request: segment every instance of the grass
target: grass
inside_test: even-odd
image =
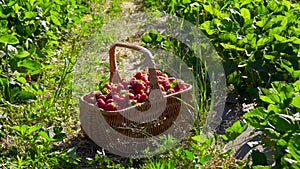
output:
[[[81,25],[78,25],[70,30],[70,33],[65,42],[56,53],[50,61],[50,65],[54,65],[52,69],[43,70],[42,76],[30,84],[36,88],[34,91],[38,99],[28,104],[17,105],[12,105],[8,104],[0,108],[0,168],[110,168],[143,168],[147,169],[170,168],[237,168],[242,166],[244,162],[234,159],[231,151],[223,152],[224,145],[221,142],[219,137],[212,139],[205,138],[201,139],[196,139],[201,137],[198,126],[193,129],[193,134],[179,145],[169,151],[151,158],[139,159],[123,158],[109,153],[105,151],[82,134],[80,127],[77,101],[73,100],[72,89],[72,83],[73,69],[76,63],[76,58],[83,46],[85,41],[93,32],[98,31],[101,26],[107,17],[105,15],[113,16],[122,14],[121,1],[114,0],[110,1],[93,0],[85,3],[89,6],[89,12],[84,18]],[[89,23],[92,15],[94,18],[93,23],[86,25],[82,23]]]

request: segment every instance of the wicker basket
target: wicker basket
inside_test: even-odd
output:
[[[115,59],[115,47],[123,47],[139,51],[145,55],[148,66],[150,86],[150,95],[148,100],[144,103],[138,106],[129,107],[121,110],[111,111],[106,111],[84,100],[85,95],[80,98],[80,118],[83,129],[89,137],[99,145],[108,144],[121,136],[133,138],[148,138],[153,136],[157,136],[169,130],[180,115],[180,113],[189,111],[189,107],[192,103],[192,85],[187,84],[187,88],[179,92],[165,96],[163,96],[159,88],[153,56],[145,47],[122,43],[116,43],[111,46],[109,54],[110,54],[110,81],[117,84],[120,80]],[[186,119],[186,121],[182,123],[190,123],[192,115],[185,116],[180,119]],[[182,120],[176,124],[177,125],[181,125]]]

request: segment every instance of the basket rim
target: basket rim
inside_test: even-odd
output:
[[[124,108],[125,109],[111,111],[107,111],[93,104],[88,102],[85,99],[84,101],[84,97],[88,95],[89,94],[87,94],[83,95],[80,99],[80,103],[81,102],[85,104],[89,104],[88,105],[93,107],[97,109],[102,113],[106,115],[117,115],[120,113],[118,112],[126,111],[133,108],[138,107],[136,106],[132,106]],[[189,87],[179,92],[174,93],[164,96],[163,97],[167,98],[176,95],[189,91],[192,89],[192,85],[187,83],[185,84],[189,86]],[[142,103],[143,104],[146,102]]]

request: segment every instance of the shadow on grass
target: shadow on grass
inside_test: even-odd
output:
[[[66,167],[69,168],[78,168],[83,169],[81,168],[87,169],[92,168],[90,169],[114,168],[118,168],[117,166],[128,168],[141,168],[141,167],[146,159],[135,159],[124,157],[119,156],[111,153],[105,150],[92,141],[89,137],[81,132],[76,136],[75,136],[68,140],[68,142],[64,143],[61,144],[55,147],[55,149],[60,150],[65,150],[69,152],[69,157],[76,159],[77,163]]]

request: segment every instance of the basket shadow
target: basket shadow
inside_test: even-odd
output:
[[[54,146],[54,149],[61,150],[65,150],[67,151],[71,149],[75,149],[76,153],[76,157],[80,157],[80,161],[77,165],[73,165],[66,167],[69,168],[94,168],[92,169],[101,168],[105,168],[110,164],[121,164],[121,166],[126,166],[130,165],[130,166],[135,168],[135,167],[139,168],[143,163],[145,159],[132,159],[128,157],[124,157],[113,154],[105,150],[94,142],[86,135],[81,131],[79,132],[77,136],[75,136],[68,140],[68,142],[60,144],[56,146]],[[91,160],[95,160],[92,163]],[[97,156],[100,158],[95,158]]]

